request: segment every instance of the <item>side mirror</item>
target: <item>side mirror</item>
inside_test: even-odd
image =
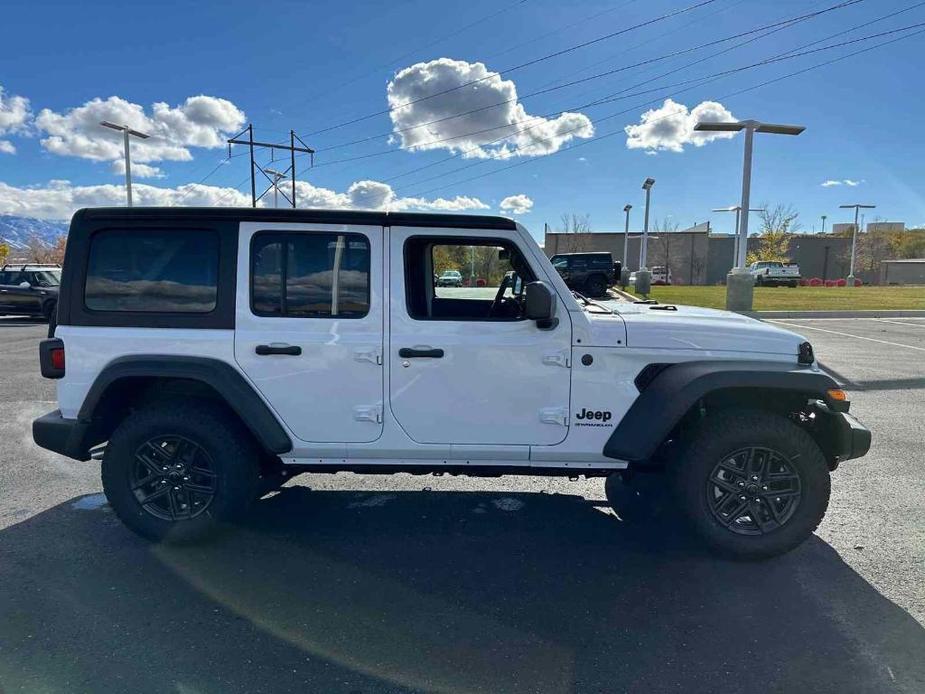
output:
[[[31,284],[27,281],[22,281],[18,286],[23,289],[27,289],[31,288]]]
[[[543,281],[534,281],[525,285],[525,318],[537,321],[537,327],[544,330],[554,329],[559,321],[554,317],[556,306],[556,296]]]

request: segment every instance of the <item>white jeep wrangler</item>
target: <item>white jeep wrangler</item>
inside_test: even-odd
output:
[[[78,460],[102,457],[102,484],[113,510],[131,529],[152,540],[190,541],[237,517],[255,499],[300,472],[443,473],[484,476],[517,474],[607,477],[607,495],[622,518],[644,515],[646,494],[667,493],[651,506],[676,506],[710,546],[740,557],[770,556],[789,550],[810,535],[822,519],[829,497],[831,469],[868,451],[871,434],[849,414],[846,395],[815,363],[811,346],[800,336],[733,313],[652,303],[596,303],[571,293],[525,229],[508,218],[319,210],[136,208],[79,210],[72,220],[63,272],[55,336],[39,346],[42,374],[58,380],[58,409],[34,421],[33,436],[38,445]],[[487,287],[442,287],[433,279],[444,266],[464,267]]]

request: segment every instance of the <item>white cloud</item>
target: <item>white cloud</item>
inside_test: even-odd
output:
[[[595,132],[591,121],[585,114],[564,112],[555,118],[530,117],[518,100],[515,83],[492,74],[483,63],[440,58],[429,62],[418,63],[399,71],[388,85],[387,94],[395,135],[402,148],[410,150],[446,149],[452,152],[462,152],[464,157],[507,159],[514,156],[540,156],[554,153],[573,138],[589,138]],[[447,117],[477,109],[484,109],[459,117]],[[422,98],[450,89],[454,90],[431,98]],[[407,106],[401,106],[419,99],[423,99]]]
[[[501,201],[499,207],[502,212],[508,212],[515,215],[526,214],[530,212],[534,204],[533,200],[523,193],[506,197]]]
[[[855,187],[859,185],[864,182],[863,180],[841,179],[829,179],[824,181],[821,185],[823,187],[831,187],[840,186],[844,185],[850,187]]]
[[[735,137],[736,132],[695,132],[694,127],[698,121],[719,122],[735,121],[733,114],[720,103],[713,101],[704,101],[691,109],[670,99],[666,99],[661,107],[647,111],[640,116],[640,122],[624,127],[627,137],[626,144],[629,149],[644,149],[650,154],[660,151],[683,152],[685,145],[703,146],[711,141]]]
[[[224,146],[227,137],[242,129],[246,115],[230,101],[212,96],[199,95],[187,98],[181,105],[174,107],[162,102],[154,103],[147,114],[144,107],[115,96],[104,99],[96,98],[61,114],[44,108],[35,119],[35,125],[45,136],[41,141],[44,148],[53,154],[78,157],[98,161],[119,161],[123,155],[123,137],[121,133],[100,126],[101,120],[126,125],[152,136],[146,140],[132,138],[132,159],[141,163],[167,161],[186,161],[192,159],[190,147],[213,148]]]
[[[116,184],[89,185],[79,186],[65,180],[53,180],[44,186],[16,187],[0,182],[0,213],[48,219],[67,219],[80,207],[121,206],[125,203],[125,186]],[[313,185],[303,181],[297,181],[297,201],[300,208],[370,209],[398,211],[410,210],[455,212],[490,209],[488,205],[477,198],[465,196],[430,199],[397,196],[388,184],[375,181],[356,181],[343,193]],[[250,195],[231,188],[198,184],[188,184],[173,188],[133,184],[133,202],[140,206],[224,206],[249,207],[251,202]],[[258,204],[269,204],[269,195]],[[282,190],[288,194],[289,189],[283,186]]]
[[[166,174],[158,167],[140,163],[133,161],[131,165],[132,177],[133,180],[140,178],[164,178]],[[112,173],[124,176],[125,172],[125,164],[124,159],[119,159],[112,162],[111,167]]]
[[[21,134],[27,132],[30,119],[32,115],[28,98],[15,95],[4,96],[4,88],[0,85],[0,136],[11,134]],[[0,153],[15,154],[17,148],[8,140],[0,140]]]

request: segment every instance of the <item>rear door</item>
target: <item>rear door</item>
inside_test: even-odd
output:
[[[298,439],[307,442],[329,443],[370,442],[382,435],[383,370],[382,365],[383,329],[383,229],[379,226],[243,223],[240,230],[235,343],[235,360]]]

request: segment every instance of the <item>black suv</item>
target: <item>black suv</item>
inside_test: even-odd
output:
[[[0,314],[42,317],[51,323],[55,319],[61,275],[61,268],[57,265],[26,264],[18,265],[4,265],[0,271]]]
[[[552,256],[550,260],[553,266],[561,276],[569,288],[591,297],[598,297],[605,296],[607,287],[616,283],[620,276],[620,264],[614,262],[611,254],[604,252],[585,253],[577,253],[559,254]]]

